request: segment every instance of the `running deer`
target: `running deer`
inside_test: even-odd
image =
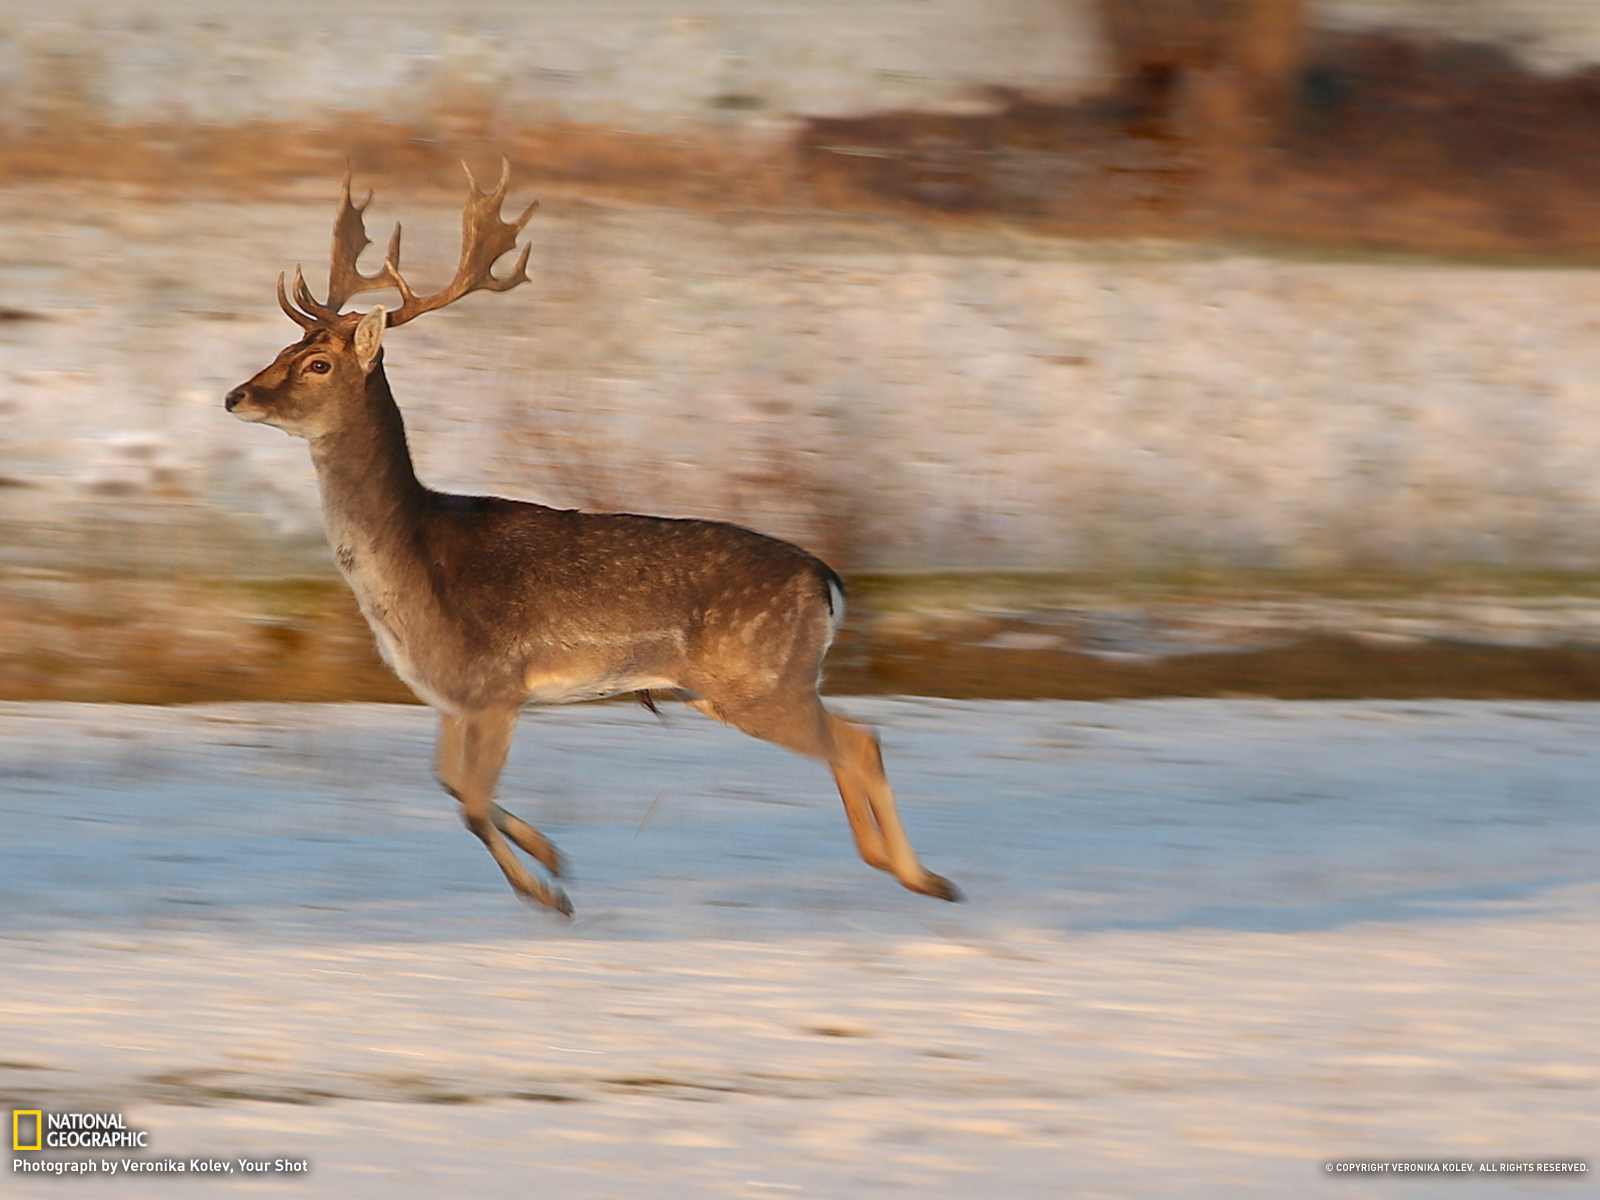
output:
[[[542,834],[492,801],[522,706],[568,703],[634,692],[650,707],[650,689],[667,690],[714,719],[831,766],[860,857],[914,891],[947,900],[961,899],[953,884],[921,866],[902,828],[874,734],[824,709],[817,692],[821,664],[844,611],[840,576],[814,556],[789,543],[723,522],[561,510],[501,497],[442,494],[418,481],[383,366],[383,334],[475,291],[504,292],[528,280],[526,245],[509,273],[496,277],[492,268],[515,244],[536,203],[511,222],[502,220],[509,162],[493,191],[480,190],[469,169],[460,264],[448,287],[419,297],[399,272],[400,228],[397,224],[381,267],[372,276],[359,273],[367,200],[354,205],[346,176],[335,221],[327,298],[317,302],[297,267],[291,298],[279,276],[278,303],[305,335],[224,400],[229,413],[307,439],[316,471],[330,545],[388,664],[440,716],[435,773],[518,895],[567,915],[572,910],[565,892],[530,875],[506,839],[559,877],[563,858]],[[399,293],[399,307],[342,312],[353,295],[387,289]]]

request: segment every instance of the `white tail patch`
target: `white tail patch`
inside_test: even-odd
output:
[[[830,576],[826,580],[828,591],[830,610],[830,621],[832,632],[837,634],[845,615],[847,606],[845,593],[837,581]]]

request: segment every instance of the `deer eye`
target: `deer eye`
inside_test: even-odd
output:
[[[308,371],[319,374],[327,374],[331,369],[331,365],[328,361],[319,359],[309,361],[306,367]]]

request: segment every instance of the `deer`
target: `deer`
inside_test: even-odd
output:
[[[845,588],[839,574],[809,551],[730,522],[565,510],[517,499],[443,493],[421,483],[414,470],[403,419],[384,373],[384,334],[477,291],[502,293],[528,281],[529,242],[506,274],[493,274],[537,208],[537,200],[512,221],[503,219],[511,163],[503,158],[498,185],[484,191],[468,167],[461,250],[456,276],[441,291],[419,296],[400,272],[401,226],[396,224],[382,264],[369,276],[359,269],[371,192],[356,205],[347,171],[335,215],[326,300],[316,300],[297,266],[291,293],[279,274],[277,302],[304,335],[224,398],[225,410],[241,420],[272,426],[309,442],[330,547],[387,664],[439,718],[433,771],[518,897],[570,918],[573,907],[564,890],[529,873],[512,844],[541,865],[552,881],[563,876],[564,858],[541,832],[495,803],[494,794],[523,708],[634,694],[651,710],[656,690],[747,734],[830,766],[860,858],[914,892],[950,901],[963,899],[954,884],[922,867],[903,829],[874,731],[827,710],[819,697],[822,663],[845,613]],[[343,311],[353,296],[385,290],[399,294],[397,307]]]

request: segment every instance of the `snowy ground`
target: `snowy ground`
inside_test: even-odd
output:
[[[856,699],[838,706],[879,724],[910,832],[926,862],[968,891],[959,908],[911,895],[856,861],[826,771],[673,708],[666,727],[635,707],[591,706],[530,715],[502,789],[508,806],[547,830],[572,859],[573,922],[521,907],[428,777],[429,713],[402,707],[222,705],[182,709],[0,704],[0,1099],[6,1107],[115,1111],[151,1133],[150,1156],[308,1157],[310,1176],[259,1179],[9,1178],[7,1196],[665,1197],[1422,1196],[1595,1195],[1595,1179],[1355,1179],[1325,1174],[1330,1158],[1587,1159],[1600,1166],[1600,806],[1600,707],[1546,703],[994,702]]]

